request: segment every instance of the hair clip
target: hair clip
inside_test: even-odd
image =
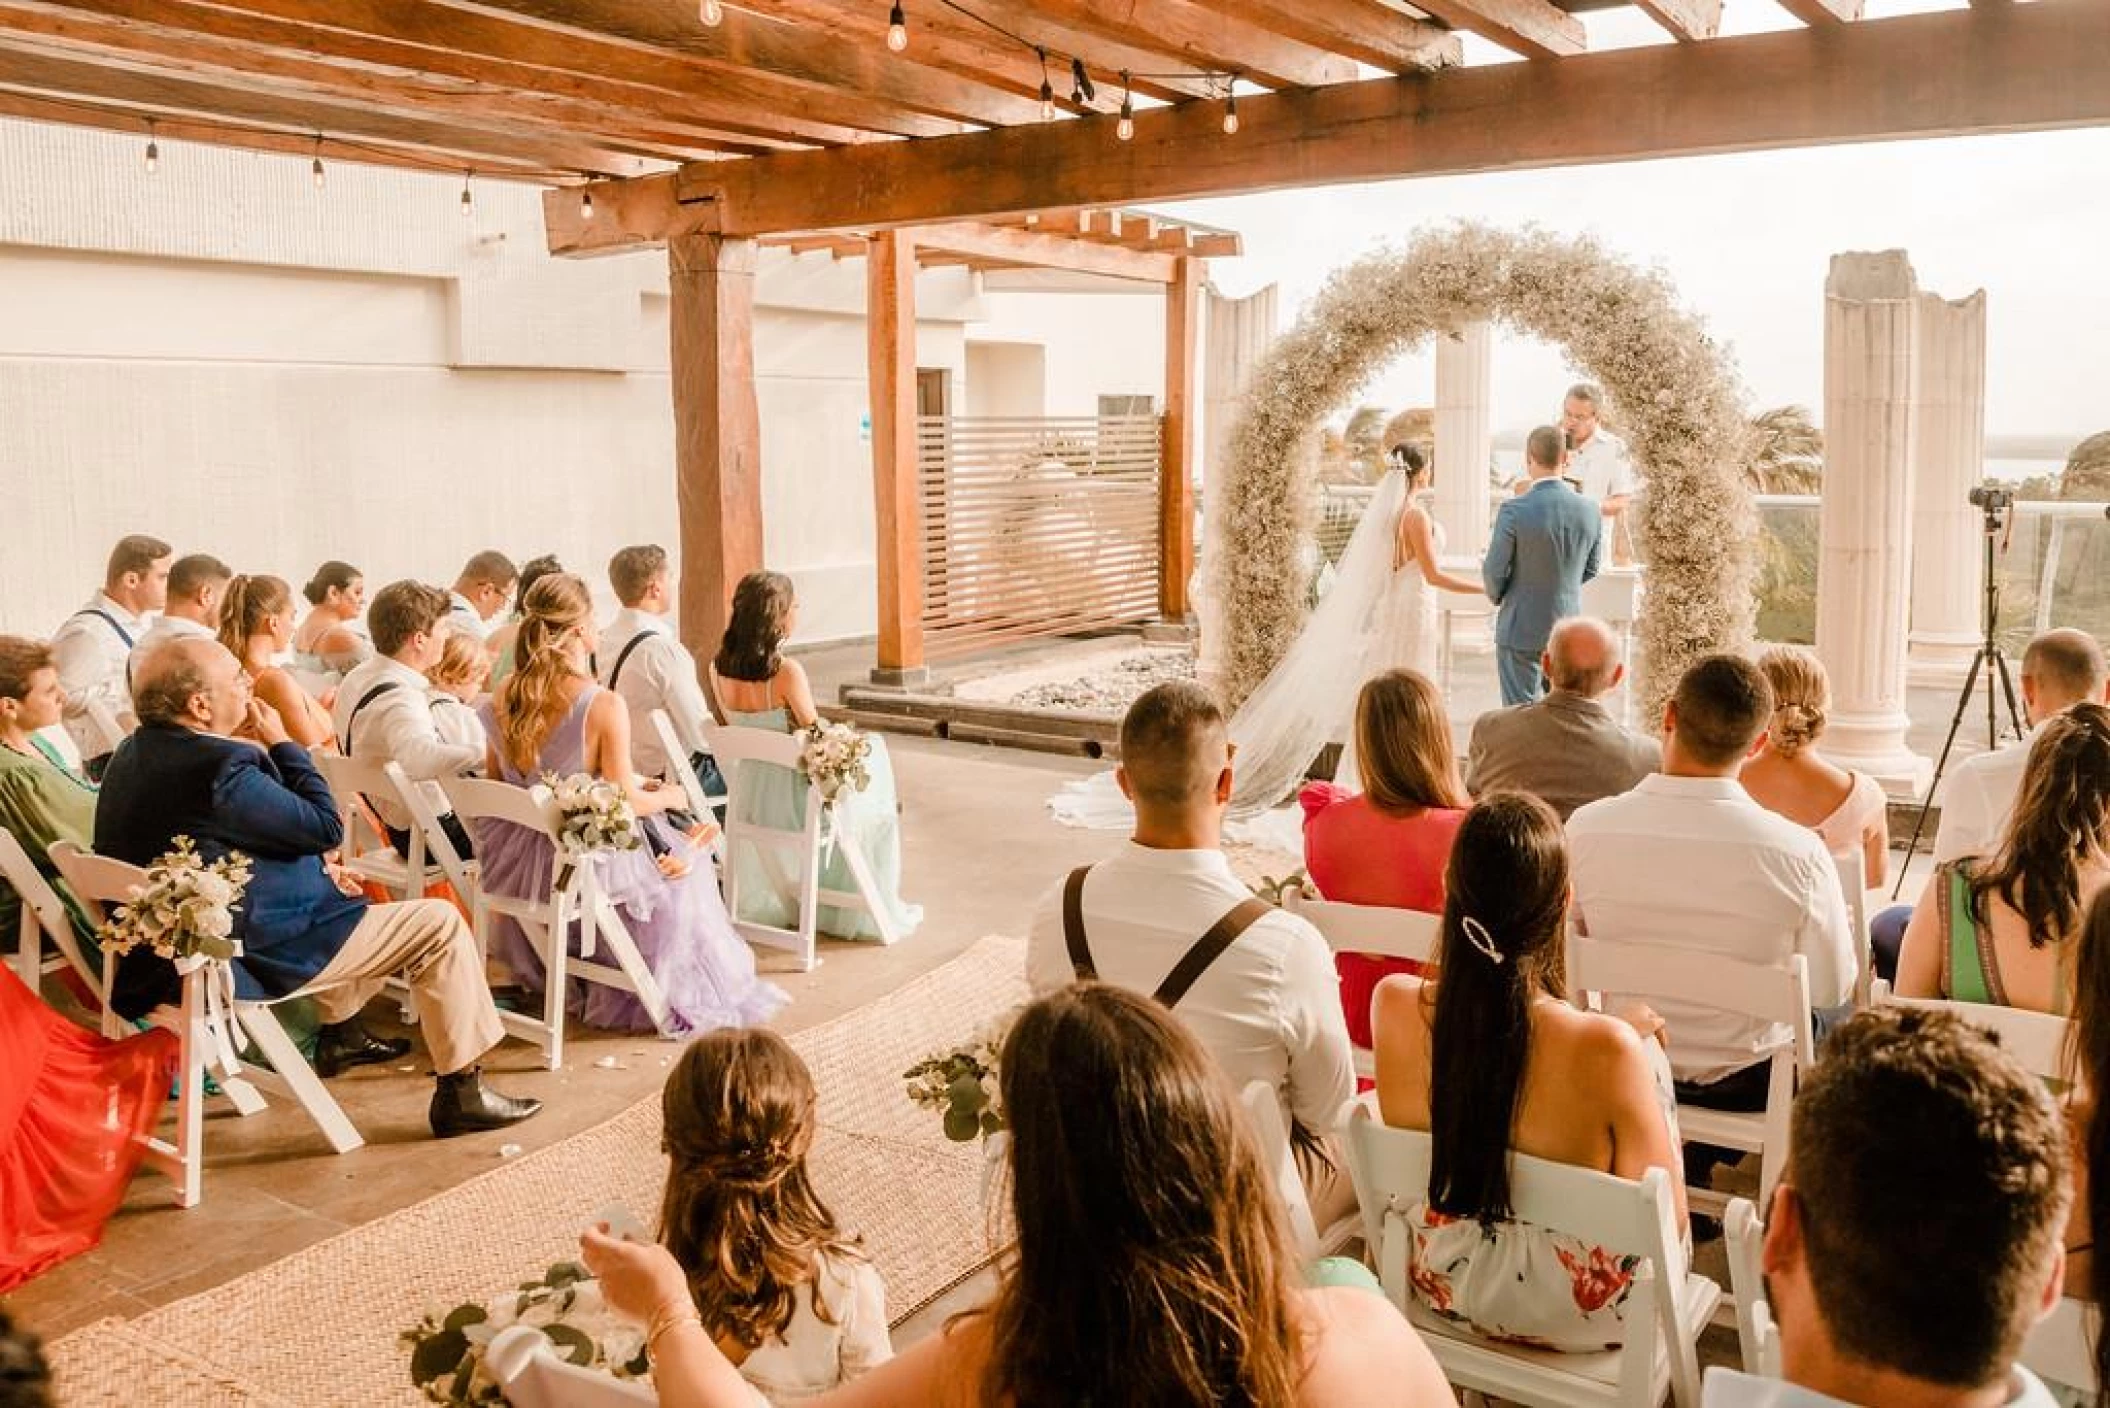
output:
[[[1461,919],[1461,929],[1468,941],[1494,964],[1502,964],[1505,956],[1497,946],[1487,928],[1475,918],[1468,915]]]

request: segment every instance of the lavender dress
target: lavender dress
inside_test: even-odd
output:
[[[676,836],[673,849],[693,867],[685,877],[670,880],[658,869],[648,848],[600,853],[594,858],[602,890],[617,908],[641,956],[665,996],[677,1034],[762,1023],[789,1000],[786,992],[757,976],[753,954],[728,919],[709,853]],[[475,838],[482,887],[513,899],[544,895],[551,880],[553,848],[545,836],[502,821],[478,821]],[[545,775],[566,776],[584,770],[584,723],[591,700],[600,690],[584,689],[543,745],[533,775],[522,775],[499,750],[501,780],[526,787],[541,782]],[[650,1031],[654,1025],[637,998],[621,989],[572,979],[566,1005],[572,1015],[592,1027]],[[501,917],[492,935],[492,952],[529,986],[539,988],[545,969],[519,925]],[[493,705],[486,700],[477,711],[490,738],[500,737]],[[569,952],[578,953],[577,929],[569,938]]]

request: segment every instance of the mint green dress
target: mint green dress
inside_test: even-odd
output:
[[[921,924],[922,909],[899,899],[900,864],[899,807],[895,781],[883,738],[870,734],[869,786],[840,798],[837,804],[842,829],[854,836],[871,869],[899,936],[905,937]],[[741,795],[739,819],[774,828],[797,830],[805,826],[808,786],[795,770],[768,763],[742,760],[736,789]],[[728,864],[737,868],[741,903],[735,919],[784,929],[797,925],[796,896],[782,895],[754,845],[729,841]],[[866,939],[879,937],[870,915],[861,910],[823,904],[819,909],[817,928],[822,933],[841,938]],[[730,724],[784,733],[795,732],[789,710],[782,706],[759,712],[726,711]],[[833,848],[824,859],[820,888],[855,893],[855,881],[841,848]]]

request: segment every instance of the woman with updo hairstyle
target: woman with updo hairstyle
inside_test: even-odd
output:
[[[755,1388],[776,1404],[806,1399],[848,1381],[892,1357],[882,1280],[857,1242],[846,1235],[812,1185],[807,1161],[817,1130],[817,1095],[809,1069],[787,1042],[767,1029],[707,1033],[686,1047],[662,1090],[664,1145],[669,1164],[660,1215],[662,1241],[686,1274],[691,1301],[711,1335]]]
[[[1652,1167],[1668,1173],[1681,1229],[1686,1210],[1671,1074],[1661,1041],[1662,1021],[1643,1006],[1613,1017],[1569,1006],[1564,976],[1569,867],[1562,824],[1547,803],[1523,792],[1494,791],[1479,799],[1461,824],[1450,857],[1437,963],[1428,977],[1387,977],[1374,999],[1376,1091],[1386,1124],[1430,1133],[1432,1156],[1428,1195],[1408,1209],[1410,1284],[1422,1308],[1484,1334],[1565,1351],[1591,1352],[1623,1344],[1632,1268],[1570,1237],[1513,1217],[1510,1160],[1518,1153],[1639,1180]]]
[[[518,652],[518,637],[527,612],[527,599],[534,586],[545,577],[564,573],[561,563],[555,555],[543,555],[531,559],[521,567],[515,587],[515,597],[511,618],[493,631],[483,644],[491,658],[491,666],[485,688],[495,692],[516,667]]]
[[[295,630],[292,642],[295,666],[322,675],[341,676],[374,654],[372,644],[353,627],[364,611],[365,587],[363,575],[349,563],[333,560],[323,563],[301,591],[310,606]]]
[[[237,575],[228,584],[224,593],[218,639],[239,661],[257,699],[277,711],[291,740],[306,749],[335,742],[335,732],[328,712],[277,660],[291,645],[295,624],[292,592],[286,583],[278,577]]]
[[[601,892],[613,903],[668,1004],[668,1036],[760,1023],[789,1000],[780,988],[757,978],[753,955],[727,916],[708,854],[690,837],[659,825],[664,813],[687,805],[680,787],[637,777],[630,764],[630,722],[623,700],[595,683],[589,663],[599,639],[591,598],[580,578],[560,572],[542,577],[527,594],[517,639],[517,668],[478,710],[487,739],[486,776],[525,787],[584,773],[621,792],[642,827],[658,827],[653,845],[597,852],[593,860]],[[474,839],[483,889],[519,900],[540,898],[548,893],[553,865],[551,842],[542,832],[488,819],[478,823]],[[605,985],[574,980],[567,1008],[591,1027],[650,1031],[655,1023],[636,995]],[[516,923],[501,918],[490,949],[527,986],[540,990],[545,970],[540,956]]]
[[[1881,787],[1869,774],[1846,771],[1823,757],[1813,746],[1825,729],[1830,700],[1828,679],[1820,659],[1810,650],[1795,646],[1775,646],[1762,653],[1756,663],[1771,687],[1776,705],[1759,752],[1744,763],[1740,778],[1748,794],[1763,807],[1818,833],[1836,858],[1860,862],[1865,889],[1879,889],[1887,879],[1888,852],[1887,799]]]
[[[2065,1015],[2073,1006],[2076,936],[2089,903],[2110,884],[2110,708],[2087,701],[2044,720],[2034,732],[2014,810],[1992,854],[1964,856],[1936,867],[1906,929],[1894,987],[1900,996],[1945,998]]]

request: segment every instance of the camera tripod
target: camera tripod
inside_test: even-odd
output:
[[[1972,704],[1981,670],[1985,675],[1987,750],[1999,747],[1998,701],[2004,696],[2010,723],[2017,738],[2025,733],[2009,664],[1996,639],[2000,587],[1995,572],[1995,539],[2003,534],[2003,515],[2012,515],[2012,500],[1982,497],[1983,489],[1973,489],[1971,496],[1983,513],[1982,559],[1983,569],[1982,637],[1969,667],[1926,796],[1920,808],[1892,895],[1894,901],[1901,895],[1906,872],[1921,840],[1933,801],[1967,710]]]

